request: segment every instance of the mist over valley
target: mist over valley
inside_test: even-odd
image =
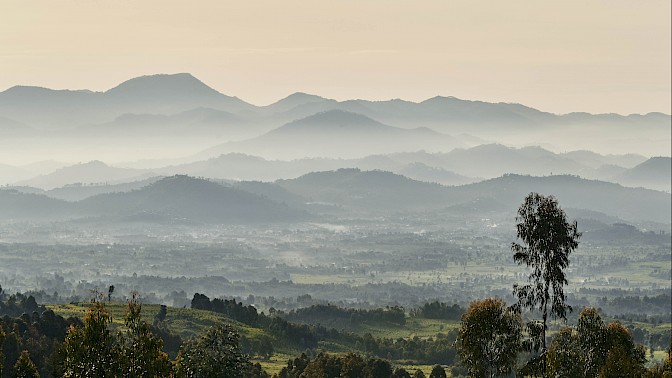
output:
[[[516,302],[512,286],[524,280],[530,270],[512,260],[512,242],[516,241],[521,204],[532,192],[554,197],[582,236],[566,270],[566,302],[575,308],[599,307],[606,320],[621,319],[653,351],[648,364],[653,366],[669,341],[671,199],[670,114],[625,115],[576,113],[553,114],[522,105],[435,97],[420,102],[351,100],[339,101],[298,92],[267,106],[257,106],[215,90],[188,73],[135,77],[105,92],[60,90],[16,86],[0,93],[0,302],[9,295],[24,306],[29,297],[64,316],[96,293],[108,291],[107,303],[115,312],[137,292],[151,311],[168,311],[153,326],[186,339],[202,331],[215,313],[255,330],[243,330],[246,352],[267,369],[281,369],[271,358],[274,348],[283,357],[307,350],[310,354],[353,350],[400,363],[451,366],[456,377],[461,373],[454,340],[471,303],[492,296],[510,304]],[[414,338],[444,351],[409,357],[396,348]],[[378,344],[392,343],[387,355],[362,343],[370,337]],[[565,324],[558,320],[549,324],[549,336],[558,333]],[[569,326],[579,321],[575,312],[567,317]],[[294,331],[279,334],[277,322]],[[261,317],[252,321],[237,311]],[[194,323],[182,324],[184,315]]]

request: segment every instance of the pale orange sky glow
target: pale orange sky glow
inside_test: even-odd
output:
[[[0,2],[0,91],[15,85],[36,85],[55,88],[106,90],[134,76],[158,73],[189,72],[217,90],[258,105],[268,104],[298,90],[336,99],[361,98],[375,100],[400,98],[417,101],[438,95],[497,102],[517,102],[555,113],[576,111],[630,113],[671,112],[671,47],[670,1],[509,1],[505,2],[377,0],[301,1],[254,0],[250,1],[82,0],[13,0]]]

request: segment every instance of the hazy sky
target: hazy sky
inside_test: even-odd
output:
[[[517,102],[556,113],[575,111],[628,113],[671,112],[671,44],[670,1],[583,0],[579,1],[522,1],[302,0],[177,1],[167,0],[1,0],[0,5],[0,91],[18,84],[57,88],[106,90],[131,77],[156,73],[190,72],[217,90],[258,105],[265,105],[298,90],[337,99],[357,98],[376,99],[402,98],[416,101],[439,95],[498,102]]]

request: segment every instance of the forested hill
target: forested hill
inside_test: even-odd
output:
[[[588,180],[575,176],[564,175],[541,177],[514,175],[507,175],[497,178],[452,189],[462,195],[480,196],[494,198],[514,210],[522,197],[531,191],[554,196],[566,207],[592,210],[616,216],[626,220],[637,221],[648,220],[667,224],[671,223],[671,199],[669,193],[640,188],[631,188],[611,183],[595,180]]]
[[[308,174],[292,180],[280,180],[275,183],[310,200],[348,207],[354,210],[377,211],[389,211],[444,208],[465,205],[467,209],[474,203],[479,202],[479,211],[490,211],[486,204],[491,202],[496,209],[508,209],[511,213],[516,209],[522,198],[530,192],[537,192],[548,195],[553,195],[567,207],[596,211],[632,221],[652,221],[669,224],[670,220],[671,203],[669,194],[657,191],[639,188],[629,188],[616,184],[566,175],[540,177],[517,175],[507,175],[473,184],[451,187],[411,180],[403,176],[381,171],[362,171],[358,169],[342,169],[335,171],[320,172]]]
[[[132,219],[159,222],[243,223],[250,222],[294,222],[308,220],[335,211],[339,214],[382,214],[403,211],[416,211],[441,210],[449,213],[474,215],[496,213],[512,216],[521,199],[530,192],[553,195],[568,208],[599,213],[629,222],[655,222],[670,225],[671,201],[668,193],[648,189],[623,187],[617,184],[565,175],[539,177],[519,175],[510,175],[461,186],[447,186],[413,180],[401,175],[383,171],[367,171],[351,168],[333,171],[313,172],[295,179],[279,180],[274,183],[244,182],[224,185],[202,179],[179,175],[161,179],[143,181],[144,185],[111,186],[100,190],[125,190],[118,193],[105,193],[70,203],[48,197],[48,195],[63,197],[65,189],[29,192],[29,188],[6,189],[0,190],[0,216],[4,219],[71,219],[85,217],[100,217],[104,219]]]
[[[172,222],[239,223],[288,222],[308,219],[308,214],[302,211],[292,209],[285,205],[246,191],[224,186],[210,181],[184,176],[174,176],[165,178],[139,189],[126,192],[101,194],[76,202],[67,202],[42,195],[22,193],[15,190],[0,190],[0,216],[6,219],[67,219],[87,217],[98,217],[112,220],[117,219]]]

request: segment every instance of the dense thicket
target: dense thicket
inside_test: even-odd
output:
[[[406,316],[403,308],[398,306],[387,307],[368,310],[364,309],[360,309],[344,308],[333,305],[314,305],[309,307],[292,310],[283,316],[287,320],[300,323],[332,325],[345,324],[352,326],[357,326],[364,322],[373,322],[378,323],[385,322],[403,326],[406,322]]]
[[[456,304],[451,305],[437,301],[426,303],[424,305],[410,311],[410,315],[430,319],[453,320],[459,320],[464,313],[465,309]]]

